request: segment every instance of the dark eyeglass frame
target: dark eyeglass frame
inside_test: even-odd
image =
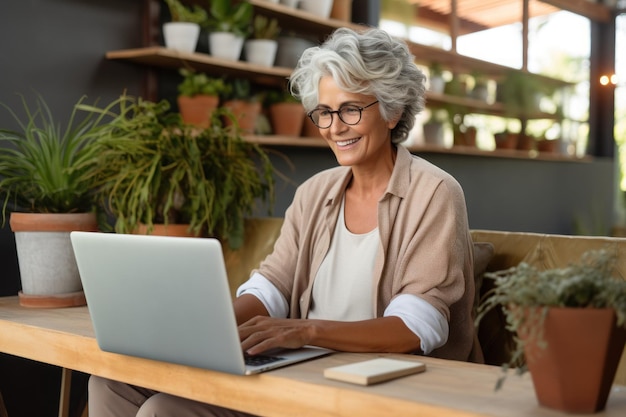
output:
[[[342,106],[337,110],[333,110],[318,108],[316,108],[308,112],[307,115],[310,119],[318,128],[323,129],[327,129],[331,127],[334,120],[333,114],[337,114],[342,123],[352,126],[357,124],[361,121],[362,117],[362,111],[370,107],[379,102],[379,99],[365,106],[347,105]],[[346,122],[341,116],[341,112],[347,108],[351,108],[358,109],[359,113],[359,117],[357,121],[353,123]],[[315,121],[313,117],[313,113],[321,110],[325,110],[330,116],[330,122],[328,126],[322,127]]]

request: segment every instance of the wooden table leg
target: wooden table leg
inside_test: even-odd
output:
[[[0,417],[8,417],[8,413],[5,406],[2,396],[1,392],[0,395]]]
[[[69,415],[71,384],[72,370],[66,368],[62,368],[60,398],[58,417],[68,417]]]

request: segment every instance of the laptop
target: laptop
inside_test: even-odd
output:
[[[221,245],[218,240],[211,238],[177,237],[73,231],[70,236],[98,345],[104,351],[117,353],[241,375],[255,374],[327,354],[330,350],[307,346],[300,349],[275,351],[268,355],[252,356],[254,363],[246,365],[246,357],[241,348]]]

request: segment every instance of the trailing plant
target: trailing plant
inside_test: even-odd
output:
[[[89,212],[94,210],[96,199],[94,193],[94,175],[97,164],[97,149],[93,146],[101,127],[99,121],[92,115],[77,116],[77,109],[85,100],[84,96],[80,98],[70,114],[65,126],[56,120],[43,97],[37,93],[34,105],[29,105],[25,97],[20,95],[25,117],[21,118],[6,104],[0,103],[3,108],[8,111],[19,126],[18,130],[0,129],[0,194],[3,200],[2,214],[4,223],[8,207],[16,211],[47,213],[66,213]]]
[[[227,110],[219,109],[214,113],[210,127],[206,129],[199,129],[183,124],[178,114],[169,112],[169,103],[164,100],[156,103],[124,95],[104,108],[83,105],[82,109],[111,120],[103,131],[97,145],[99,158],[98,193],[104,206],[109,208],[115,219],[115,230],[120,233],[134,232],[140,224],[145,224],[150,232],[155,223],[174,223],[189,224],[190,231],[197,235],[214,236],[236,249],[242,244],[244,217],[252,212],[258,200],[272,203],[274,190],[273,167],[266,153],[257,145],[244,141],[237,126],[224,127],[220,119]]]
[[[227,91],[227,86],[223,78],[218,78],[210,77],[205,73],[197,72],[191,69],[181,68],[179,72],[183,79],[178,86],[179,95],[192,97],[198,95],[211,95],[218,96]]]
[[[246,0],[235,1],[227,0],[210,0],[209,15],[206,25],[210,31],[225,32],[230,32],[245,37],[249,35],[251,29],[250,26],[252,21],[253,11],[252,5]]]
[[[256,15],[254,18],[252,28],[252,38],[257,39],[264,39],[273,40],[277,39],[281,29],[278,24],[278,20],[274,18],[270,19],[262,15]]]
[[[504,375],[498,380],[496,388],[500,388],[506,376],[506,371],[511,367],[516,367],[518,375],[524,373],[526,368],[523,362],[524,340],[518,334],[523,334],[540,346],[544,346],[542,330],[544,321],[549,309],[553,307],[588,308],[611,308],[616,312],[618,326],[626,326],[626,280],[613,274],[618,257],[613,249],[590,250],[583,254],[580,261],[563,268],[550,269],[542,271],[524,261],[517,266],[506,270],[485,274],[485,278],[494,279],[494,287],[482,298],[477,312],[476,325],[492,310],[501,308],[506,318],[506,329],[514,334],[515,349],[509,362],[503,365]]]
[[[169,10],[172,22],[185,22],[194,23],[202,25],[205,24],[208,18],[208,14],[206,10],[195,3],[191,8],[186,6],[178,0],[165,0]]]

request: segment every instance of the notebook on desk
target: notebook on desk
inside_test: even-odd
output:
[[[256,358],[259,363],[246,366],[240,343],[221,245],[216,239],[154,236],[90,232],[72,232],[70,236],[98,345],[104,351],[118,353],[237,374],[254,374],[326,354],[330,351],[313,347],[273,352],[270,358]]]

